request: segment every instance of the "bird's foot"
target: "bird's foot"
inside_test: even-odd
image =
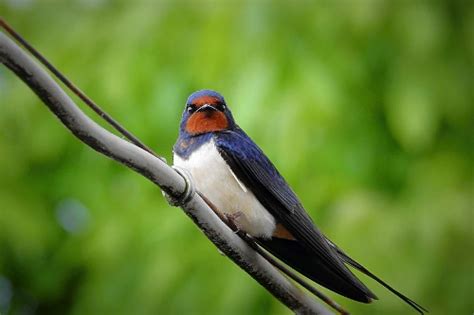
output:
[[[232,229],[234,233],[238,234],[241,230],[239,226],[238,220],[245,215],[244,214],[244,213],[240,211],[235,212],[230,214],[228,213],[224,213],[224,216],[226,220],[227,225]]]

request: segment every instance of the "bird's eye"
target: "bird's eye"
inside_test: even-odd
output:
[[[192,113],[196,111],[196,106],[192,104],[189,104],[187,108],[187,111],[190,113]]]
[[[217,109],[220,111],[224,111],[226,109],[226,105],[222,103],[221,103],[217,105]]]

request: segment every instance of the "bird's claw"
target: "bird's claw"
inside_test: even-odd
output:
[[[224,214],[227,224],[232,230],[235,234],[238,234],[241,230],[237,221],[237,220],[244,214],[240,211],[236,212],[231,214],[225,213]]]

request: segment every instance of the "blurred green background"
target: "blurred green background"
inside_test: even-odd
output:
[[[53,63],[108,112],[169,161],[185,100],[192,91],[208,87],[224,94],[239,124],[264,150],[287,179],[321,229],[351,255],[389,283],[430,310],[430,314],[470,314],[474,311],[473,158],[474,143],[473,98],[474,13],[472,1],[401,1],[241,2],[176,2],[84,0],[66,1],[0,0],[0,14]],[[0,75],[0,314],[287,314],[291,313],[217,250],[179,209],[168,206],[157,188],[141,176],[96,153],[75,139],[18,78],[1,66]],[[415,314],[408,306],[370,279],[361,276],[381,300],[371,305],[361,305],[331,293],[332,297],[355,314]]]

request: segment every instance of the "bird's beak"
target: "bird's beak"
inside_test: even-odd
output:
[[[204,104],[204,105],[200,107],[197,111],[197,112],[206,111],[217,111],[217,109],[213,106],[209,104]]]

